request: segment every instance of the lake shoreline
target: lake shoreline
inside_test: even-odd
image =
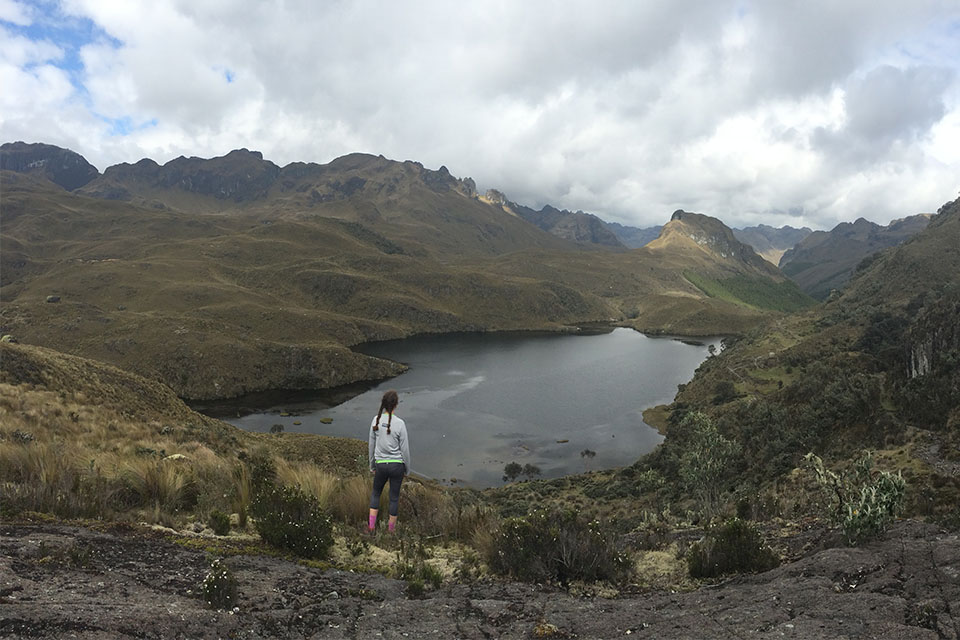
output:
[[[693,346],[702,346],[706,341],[728,335],[724,334],[688,334],[681,332],[662,332],[654,330],[643,331],[623,322],[594,322],[554,328],[545,327],[528,329],[483,330],[443,332],[418,332],[403,337],[361,342],[347,346],[352,352],[369,357],[373,357],[363,351],[363,347],[426,337],[440,337],[492,335],[503,336],[603,335],[619,328],[627,329],[650,338],[675,340]],[[253,398],[271,396],[323,395],[328,393],[335,396],[353,387],[372,387],[401,375],[407,371],[406,363],[391,361],[403,368],[395,375],[384,377],[358,378],[354,381],[327,387],[303,387],[299,388],[279,387],[258,390],[235,395],[194,398],[179,396],[191,409],[206,414],[205,407],[228,406],[255,405]]]
[[[361,439],[382,391],[389,387],[401,392],[401,416],[417,427],[421,463],[414,461],[413,470],[430,478],[480,488],[500,484],[503,467],[515,461],[536,470],[534,475],[548,479],[578,473],[584,470],[622,466],[653,450],[663,438],[661,425],[644,421],[643,410],[672,401],[678,384],[686,383],[707,354],[707,343],[680,336],[646,335],[632,328],[605,324],[564,332],[549,331],[467,332],[436,334],[356,345],[356,353],[404,364],[406,372],[398,378],[386,378],[319,390],[298,390],[262,392],[223,401],[191,403],[195,410],[248,431],[304,433]]]

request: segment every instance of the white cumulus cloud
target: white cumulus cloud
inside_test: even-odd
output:
[[[362,151],[441,166],[533,207],[545,204],[594,212],[609,220],[641,226],[663,223],[677,207],[712,214],[735,226],[759,223],[827,228],[862,215],[878,222],[933,209],[957,194],[960,169],[960,6],[946,0],[784,0],[533,1],[476,3],[359,1],[266,3],[253,0],[65,0],[27,4],[0,0],[0,138],[54,143],[77,150],[99,167],[149,156],[162,163],[180,155],[214,156],[239,147],[255,148],[280,165],[295,161],[326,162],[347,152]]]

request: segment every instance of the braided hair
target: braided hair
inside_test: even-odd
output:
[[[385,409],[388,413],[387,434],[391,434],[392,415],[397,406],[399,401],[398,394],[395,390],[389,390],[383,394],[380,405],[377,418],[373,427],[374,432],[379,430],[380,419]]]

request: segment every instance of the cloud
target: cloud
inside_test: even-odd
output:
[[[662,223],[676,207],[717,215],[731,224],[770,223],[825,227],[863,215],[880,222],[936,207],[956,192],[960,150],[960,9],[950,2],[879,0],[761,2],[757,0],[610,1],[448,3],[431,0],[412,5],[378,0],[318,2],[71,0],[28,5],[0,0],[0,81],[17,89],[17,99],[1,97],[0,137],[39,140],[74,148],[100,167],[147,156],[163,162],[179,155],[217,156],[237,147],[257,149],[279,165],[298,160],[324,162],[349,152],[364,151],[441,166],[534,207],[546,204],[594,212],[608,219],[642,226]]]
[[[853,79],[846,88],[844,99],[846,120],[839,128],[817,128],[812,141],[835,164],[849,163],[858,169],[867,169],[878,162],[895,158],[905,159],[910,152],[916,153],[920,150],[914,144],[930,135],[932,127],[946,115],[945,94],[955,79],[955,73],[947,69],[924,67],[900,69],[885,65],[871,70],[863,77]]]
[[[20,26],[27,26],[31,24],[30,9],[26,6],[14,0],[0,0],[0,20],[9,23]]]

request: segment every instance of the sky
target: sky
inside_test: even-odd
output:
[[[826,229],[861,216],[881,224],[900,217],[935,210],[960,192],[960,0],[492,0],[484,2],[369,0],[0,0],[0,141],[44,142],[75,150],[100,169],[148,157],[162,163],[181,156],[215,157],[237,148],[256,150],[280,166],[296,161],[325,163],[349,152],[368,152],[473,177],[481,191],[494,187],[516,202],[539,209],[544,204],[594,213],[608,221],[643,227],[665,223],[675,209],[707,213],[737,228],[761,223]]]

